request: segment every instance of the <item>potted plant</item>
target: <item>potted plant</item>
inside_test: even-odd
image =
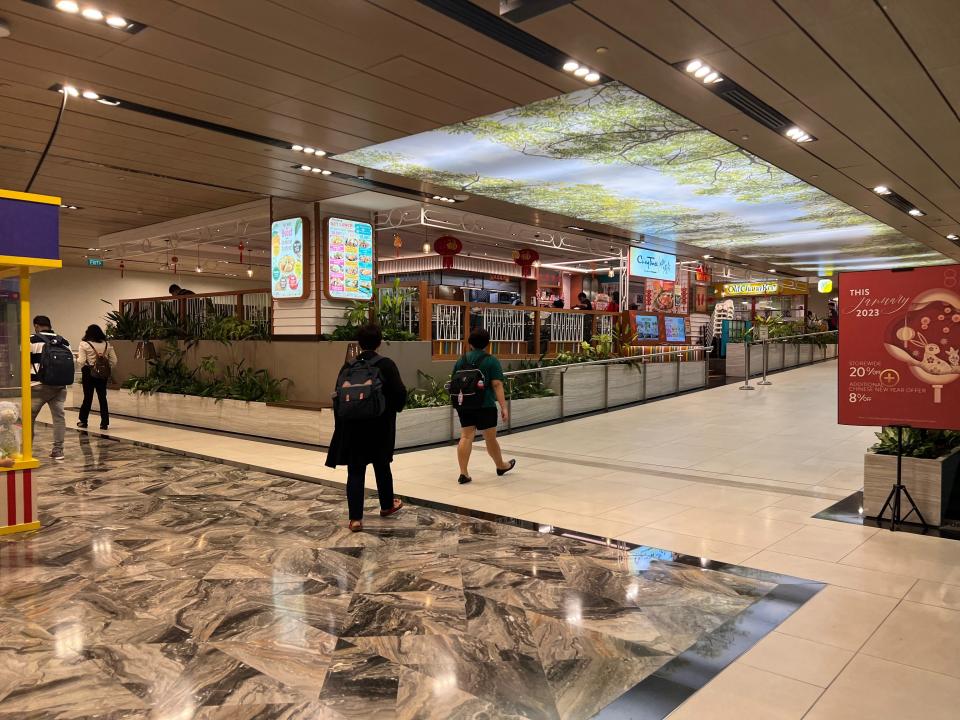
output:
[[[902,480],[929,525],[939,526],[949,505],[960,471],[960,431],[902,428]],[[863,502],[864,514],[869,517],[877,517],[896,479],[898,443],[896,428],[886,427],[877,435],[878,441],[865,456]],[[907,520],[917,522],[914,515]],[[889,510],[885,516],[889,518]]]

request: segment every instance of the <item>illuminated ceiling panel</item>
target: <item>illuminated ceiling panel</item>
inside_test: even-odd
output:
[[[615,82],[336,156],[341,161],[430,182],[476,194],[714,250],[721,250],[811,272],[932,264],[951,262],[939,253],[855,209],[623,85]]]

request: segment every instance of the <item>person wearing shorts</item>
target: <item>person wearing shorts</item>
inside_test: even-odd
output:
[[[468,340],[471,350],[458,360],[453,373],[460,371],[465,363],[469,363],[480,370],[485,379],[484,398],[480,408],[457,408],[462,429],[457,451],[460,473],[458,481],[462,485],[471,482],[468,466],[476,433],[480,431],[483,436],[488,454],[494,462],[498,476],[504,475],[515,466],[516,460],[504,461],[496,435],[498,419],[508,420],[508,410],[505,397],[503,369],[498,359],[486,352],[490,339],[488,331],[482,328],[473,328]]]

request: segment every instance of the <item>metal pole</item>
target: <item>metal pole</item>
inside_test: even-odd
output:
[[[604,372],[604,407],[605,411],[609,409],[609,364],[603,364]]]
[[[560,383],[560,416],[561,422],[565,416],[565,406],[564,387],[564,383],[566,368],[563,368],[559,371],[561,372]]]
[[[647,397],[647,382],[646,359],[644,358],[640,360],[641,376],[641,388],[642,392],[641,401],[646,401]]]
[[[676,361],[676,386],[675,393],[679,393],[681,389],[681,359],[678,357]]]
[[[507,426],[508,431],[512,429],[512,421],[513,417],[512,410],[512,397],[514,385],[513,384],[513,378],[509,378],[510,385],[508,389],[509,391],[507,398],[508,411]]]
[[[763,386],[773,384],[767,379],[769,356],[769,344],[767,340],[764,340],[761,346],[762,350],[762,380],[757,384]]]
[[[744,343],[745,353],[745,379],[744,383],[740,388],[740,390],[755,390],[750,384],[751,372],[751,364],[750,360],[751,354],[751,344],[748,342]]]
[[[702,351],[703,353],[704,372],[703,383],[703,387],[707,387],[709,384],[709,368],[710,354]]]

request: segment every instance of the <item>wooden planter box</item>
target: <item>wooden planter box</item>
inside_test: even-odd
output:
[[[929,525],[940,526],[951,495],[957,482],[960,471],[960,449],[938,459],[923,459],[903,457],[902,462],[902,480]],[[896,456],[866,453],[864,464],[864,497],[863,502],[864,514],[869,517],[876,517],[895,482],[897,460]],[[915,514],[909,518],[908,522],[918,522]],[[890,513],[888,509],[884,517],[890,519]],[[902,509],[902,515],[908,511]]]

